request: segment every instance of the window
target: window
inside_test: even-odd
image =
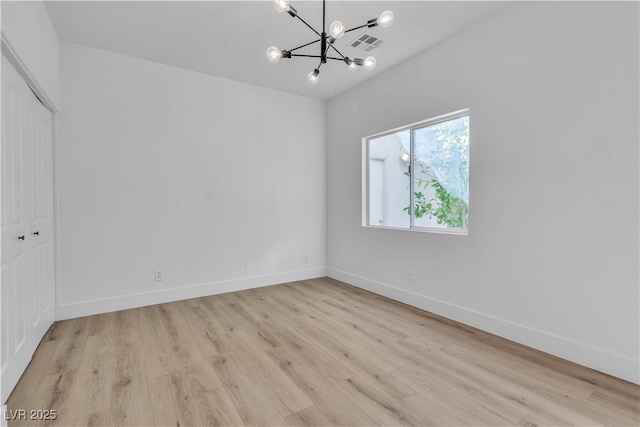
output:
[[[363,183],[363,225],[368,226],[464,234],[468,234],[469,200],[469,114],[467,109],[428,120],[419,123],[363,139],[364,176]]]

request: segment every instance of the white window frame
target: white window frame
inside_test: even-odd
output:
[[[425,120],[375,134],[362,138],[362,226],[368,228],[396,230],[415,232],[421,232],[436,233],[458,235],[468,235],[470,229],[458,229],[415,226],[413,213],[415,200],[414,199],[414,175],[413,177],[415,159],[413,153],[415,152],[413,131],[417,129],[466,116],[470,116],[470,109],[466,108],[460,110],[445,114]],[[396,227],[369,224],[369,140],[409,130],[410,138],[410,197],[409,213],[410,219],[410,224],[409,228]],[[471,151],[471,139],[469,136],[469,151]]]

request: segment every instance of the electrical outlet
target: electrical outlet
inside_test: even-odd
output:
[[[309,263],[309,258],[308,254],[303,254],[303,263]]]
[[[253,266],[253,262],[252,259],[246,259],[245,262],[245,270],[252,270]]]
[[[158,269],[154,271],[154,281],[158,282],[159,281],[163,281],[164,279],[164,271],[159,269]]]
[[[407,283],[412,284],[414,283],[414,272],[412,271],[407,271]]]

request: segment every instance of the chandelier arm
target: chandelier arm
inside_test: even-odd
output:
[[[335,57],[327,57],[327,59],[336,60],[342,62],[344,62],[344,59]]]
[[[320,55],[316,55],[298,54],[293,54],[290,56],[295,57],[302,57],[317,58],[321,58],[321,56]]]
[[[305,21],[305,20],[298,15],[295,16],[302,22],[315,33],[320,37],[322,37],[322,35]]]
[[[357,30],[362,28],[370,26],[368,24],[364,24],[364,25],[359,26],[346,30],[345,29],[345,34],[346,33]]]
[[[289,50],[289,52],[292,52],[299,49],[321,41],[321,39],[318,39],[313,41],[302,45],[295,48]]]
[[[331,44],[330,47],[341,56],[343,60],[347,58],[339,51],[332,45],[334,44]]]
[[[326,57],[332,45],[333,45],[334,39],[330,38],[328,38],[327,41],[327,45],[325,51],[323,53],[324,56]]]

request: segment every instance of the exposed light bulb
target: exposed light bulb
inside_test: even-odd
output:
[[[393,12],[389,10],[384,10],[380,15],[377,20],[377,24],[385,28],[389,27],[393,24],[394,20],[394,16]]]
[[[267,60],[272,63],[277,63],[282,58],[282,54],[281,50],[276,47],[272,46],[266,50]]]
[[[401,160],[405,162],[408,162],[410,159],[410,155],[407,153],[403,153],[401,156]]]
[[[370,56],[366,58],[365,57],[363,65],[366,69],[371,70],[375,69],[377,62],[376,58],[372,56]]]
[[[344,34],[345,32],[345,28],[344,24],[340,21],[334,21],[330,26],[329,30],[332,37],[336,39],[337,39],[341,38]]]
[[[274,0],[274,7],[276,11],[281,12],[287,12],[291,9],[290,8],[289,0]]]
[[[348,59],[345,61],[347,65],[347,69],[352,72],[356,72],[357,71],[359,67],[355,61],[350,59]]]
[[[313,85],[317,84],[319,80],[319,69],[314,69],[313,71],[309,73],[308,78],[308,82]]]

